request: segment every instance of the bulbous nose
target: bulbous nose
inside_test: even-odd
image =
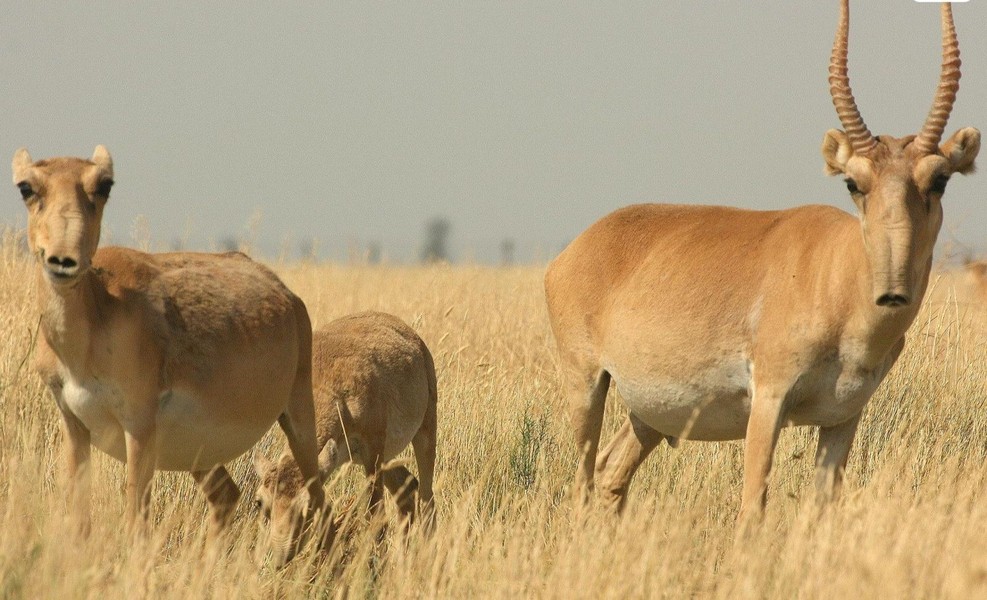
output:
[[[46,260],[48,270],[55,275],[69,277],[75,275],[79,269],[78,261],[68,256],[50,255]]]
[[[877,305],[884,307],[901,307],[906,306],[910,303],[910,299],[906,296],[901,294],[885,293],[876,300]]]

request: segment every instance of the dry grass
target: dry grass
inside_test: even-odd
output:
[[[851,458],[844,498],[823,513],[808,503],[815,432],[786,429],[778,448],[766,519],[760,531],[740,541],[735,532],[742,467],[742,443],[686,443],[678,449],[659,448],[634,481],[627,514],[619,520],[597,514],[575,515],[566,493],[576,459],[563,410],[538,268],[281,266],[277,270],[308,305],[316,325],[357,310],[380,309],[402,317],[418,330],[435,354],[439,379],[440,431],[436,489],[439,528],[430,539],[413,530],[406,539],[393,527],[383,543],[361,522],[348,541],[329,557],[302,556],[281,573],[255,566],[256,516],[250,501],[256,482],[244,457],[231,466],[245,493],[229,538],[220,545],[205,544],[205,503],[186,474],[161,473],[155,477],[153,534],[136,542],[121,532],[123,466],[94,453],[94,531],[87,541],[75,538],[64,517],[60,432],[55,407],[31,369],[30,357],[37,320],[32,291],[33,270],[9,235],[0,246],[0,547],[0,598],[265,597],[626,597],[987,597],[987,468],[987,337],[983,312],[955,295],[951,278],[942,277],[912,331],[906,353],[868,406]],[[329,485],[329,498],[351,503],[363,484],[355,468]],[[605,439],[623,418],[620,402],[610,401]],[[279,451],[284,439],[276,429],[260,445],[269,455]]]

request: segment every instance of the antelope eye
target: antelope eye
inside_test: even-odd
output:
[[[948,175],[939,175],[933,180],[931,185],[929,189],[929,193],[938,194],[943,194],[949,179]]]
[[[856,183],[853,179],[849,178],[845,180],[845,182],[850,193],[853,194],[859,193],[859,189]]]
[[[31,186],[27,181],[23,181],[17,184],[17,185],[24,200],[28,199],[34,195],[34,191]]]
[[[96,195],[106,198],[108,198],[111,189],[114,183],[113,179],[102,179],[98,184],[96,190]]]

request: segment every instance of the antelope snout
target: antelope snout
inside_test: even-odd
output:
[[[910,304],[910,300],[909,296],[905,294],[889,292],[881,295],[876,300],[876,304],[879,306],[892,308],[903,307]]]
[[[263,551],[259,545],[258,550],[255,556],[256,564],[260,567],[269,562],[275,570],[282,570],[295,557],[298,551],[298,546],[296,542],[292,542],[290,539],[274,540],[269,539],[267,548]]]
[[[910,305],[913,297],[911,283],[907,273],[902,273],[889,277],[876,277],[873,288],[874,300],[877,306],[888,308],[901,308]]]
[[[55,280],[63,279],[65,280],[74,278],[79,273],[80,269],[78,260],[67,255],[51,254],[45,260],[45,268],[47,273]]]

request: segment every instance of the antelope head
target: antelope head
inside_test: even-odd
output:
[[[22,148],[15,153],[12,164],[14,182],[19,189],[28,210],[28,241],[30,250],[39,262],[48,281],[57,288],[72,286],[89,269],[99,241],[102,213],[113,183],[112,159],[104,146],[96,146],[92,159],[56,158],[33,162],[27,150]]]
[[[872,135],[859,113],[849,83],[847,67],[849,16],[848,0],[842,0],[840,19],[831,57],[829,82],[832,98],[844,130],[831,129],[825,133],[822,149],[827,175],[843,174],[850,194],[859,211],[866,253],[873,276],[873,300],[879,306],[893,308],[920,302],[924,284],[924,274],[930,269],[933,249],[942,221],[941,201],[947,182],[953,173],[971,173],[980,147],[980,132],[973,128],[962,128],[944,143],[939,143],[959,88],[960,70],[959,52],[950,3],[941,4],[943,59],[940,80],[930,112],[918,135],[899,138]]]
[[[290,455],[283,456],[278,462],[272,462],[258,452],[253,461],[254,469],[260,480],[256,495],[256,505],[268,530],[267,534],[269,547],[275,566],[280,569],[286,565],[313,537],[317,539],[319,548],[327,548],[336,534],[330,519],[314,514],[302,474]]]

